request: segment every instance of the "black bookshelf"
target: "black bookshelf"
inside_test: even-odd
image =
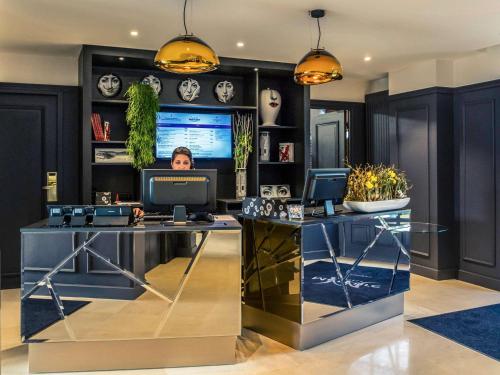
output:
[[[187,76],[171,74],[157,69],[153,63],[155,51],[84,45],[79,58],[79,83],[82,89],[82,202],[86,204],[93,203],[96,191],[108,191],[139,200],[139,173],[128,163],[95,163],[94,154],[96,148],[124,148],[128,133],[125,117],[127,102],[123,95],[130,84],[149,74],[153,74],[162,80],[163,88],[159,98],[161,107],[181,111],[198,110],[202,112],[251,113],[254,121],[254,151],[251,155],[247,169],[248,183],[248,195],[258,195],[262,184],[290,184],[292,196],[301,196],[303,188],[305,173],[310,164],[309,149],[309,88],[297,85],[293,81],[293,64],[220,57],[221,67],[213,72],[193,76],[203,89],[195,103],[185,103],[177,96],[177,84]],[[231,199],[235,197],[235,182],[234,163],[232,159],[212,160],[196,159],[195,164],[198,169],[213,168],[218,169],[218,199]],[[282,126],[260,126],[258,97],[261,90],[267,88],[277,89],[282,95],[282,106],[277,122]],[[122,91],[112,99],[103,98],[96,89],[99,75],[113,73],[121,77]],[[94,141],[90,119],[93,112],[100,113],[103,121],[109,121],[111,125],[111,142]],[[212,87],[220,80],[230,80],[235,85],[236,95],[229,105],[220,104],[213,94]],[[271,161],[259,162],[259,133],[264,130],[271,132]],[[295,146],[295,161],[291,163],[279,163],[278,158],[278,146],[279,142],[293,142]],[[170,168],[169,160],[158,160],[150,168]],[[125,58],[120,62],[119,57]]]

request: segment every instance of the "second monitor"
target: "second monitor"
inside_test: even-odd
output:
[[[188,212],[214,212],[216,208],[217,174],[217,170],[213,169],[180,170],[164,169],[144,169],[141,173],[141,195],[145,213],[149,213],[172,214],[174,206],[185,206]]]

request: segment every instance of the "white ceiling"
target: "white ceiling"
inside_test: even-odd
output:
[[[321,44],[342,62],[347,77],[375,78],[414,61],[432,58],[452,58],[500,43],[500,0],[251,0],[191,0],[188,4],[188,28],[212,46],[220,56],[225,56],[278,61],[297,62],[315,42],[317,34],[315,23],[307,15],[308,9],[325,8],[328,14],[321,21],[323,35]],[[182,21],[182,0],[0,0],[0,50],[18,52],[71,55],[76,54],[81,44],[90,44],[149,49],[158,49],[165,41],[183,32]],[[135,38],[128,35],[131,29],[139,30],[139,36]],[[245,41],[245,48],[236,48],[236,41]],[[372,56],[372,61],[367,63],[362,60],[366,54]]]

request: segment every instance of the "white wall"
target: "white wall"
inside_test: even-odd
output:
[[[454,82],[456,87],[477,83],[500,79],[500,46],[495,46],[475,53],[469,56],[460,58],[454,61]]]
[[[366,94],[377,93],[375,92],[385,91],[389,89],[389,80],[388,76],[369,81],[368,84]]]
[[[78,56],[40,55],[5,52],[0,52],[0,82],[23,83],[65,85],[78,85]]]
[[[365,97],[364,99],[368,84],[367,80],[346,77],[339,81],[334,81],[324,84],[311,86],[311,99],[322,100],[348,101],[349,102],[365,102]]]

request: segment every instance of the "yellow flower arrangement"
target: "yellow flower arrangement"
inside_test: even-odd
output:
[[[364,202],[371,201],[390,200],[395,199],[406,198],[408,190],[411,188],[404,172],[397,170],[394,166],[374,165],[367,164],[362,166],[351,167],[351,171],[348,180],[347,193],[344,200],[351,201],[360,201]]]

